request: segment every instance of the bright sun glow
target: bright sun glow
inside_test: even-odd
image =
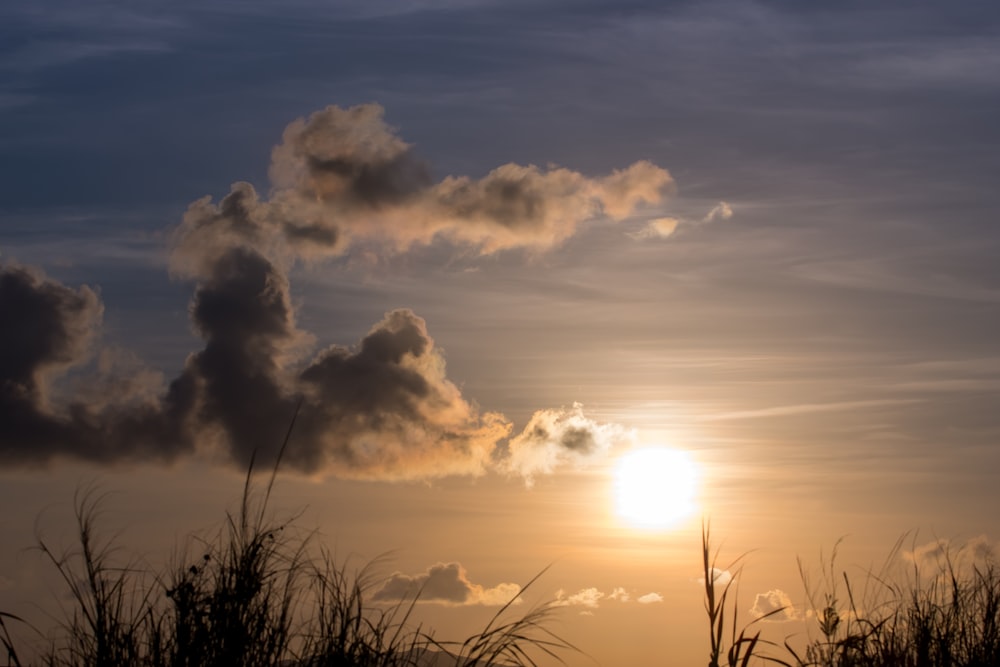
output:
[[[619,460],[615,473],[615,495],[617,514],[633,526],[650,529],[660,529],[668,527],[693,511],[697,473],[694,464],[685,452],[663,448],[638,449],[626,454]]]

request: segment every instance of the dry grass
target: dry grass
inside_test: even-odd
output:
[[[196,541],[196,556],[186,555],[168,573],[156,573],[123,555],[114,540],[103,540],[98,529],[104,497],[91,488],[75,495],[76,547],[59,553],[39,536],[37,547],[61,577],[71,601],[55,637],[49,637],[36,662],[47,667],[195,667],[225,665],[256,667],[419,667],[430,655],[460,667],[536,667],[541,657],[558,659],[577,648],[548,629],[555,606],[552,601],[514,615],[512,599],[476,634],[462,641],[443,641],[410,620],[420,594],[390,606],[372,604],[371,595],[381,583],[380,559],[351,570],[295,525],[296,516],[284,521],[271,520],[268,507],[277,467],[273,471],[263,493],[256,492],[251,461],[238,510],[228,515],[216,536]],[[812,635],[799,649],[762,638],[759,623],[786,611],[783,607],[741,626],[738,610],[738,582],[745,553],[721,569],[707,523],[703,525],[701,561],[709,632],[709,667],[741,667],[768,662],[793,667],[1000,667],[1000,572],[992,556],[977,557],[962,550],[942,549],[935,561],[920,560],[915,543],[909,561],[903,557],[904,538],[895,543],[882,567],[854,579],[837,567],[839,541],[827,559],[821,554],[820,579],[815,582],[800,559],[799,569],[809,606]],[[42,637],[24,618],[0,610],[0,642],[10,666],[23,667],[15,628]]]
[[[380,559],[354,570],[317,544],[313,533],[300,532],[292,519],[280,523],[269,518],[268,508],[276,467],[263,494],[255,493],[251,461],[238,512],[227,514],[223,527],[213,539],[197,540],[197,556],[185,556],[168,574],[155,574],[134,561],[123,562],[114,540],[102,541],[98,533],[103,497],[92,490],[77,493],[74,504],[77,534],[77,547],[60,554],[39,537],[37,546],[59,573],[72,601],[56,637],[42,650],[38,662],[48,667],[193,667],[229,665],[252,667],[417,667],[426,655],[452,659],[456,667],[533,666],[535,653],[551,656],[575,648],[543,627],[553,611],[551,604],[538,606],[519,616],[510,614],[513,599],[496,614],[482,632],[457,643],[440,641],[409,620],[420,595],[392,606],[373,604],[369,594],[383,581],[377,575]],[[23,667],[11,625],[42,636],[20,617],[0,611],[0,638],[10,666]]]
[[[765,615],[755,619],[738,630],[739,625],[738,608],[738,581],[742,568],[740,564],[747,554],[741,555],[724,568],[718,568],[719,551],[712,553],[709,525],[706,521],[702,530],[702,560],[705,595],[705,609],[709,620],[710,640],[709,667],[747,667],[753,658],[788,665],[784,661],[760,652],[764,647],[775,645],[768,640],[762,639],[760,630],[752,631],[751,626],[785,610],[783,608],[775,609]],[[727,605],[731,611],[728,641],[726,635]],[[722,582],[724,576],[728,579]]]
[[[992,667],[1000,664],[1000,573],[991,554],[980,559],[965,549],[944,548],[937,558],[921,563],[915,543],[908,559],[901,557],[905,536],[896,543],[880,570],[865,572],[860,581],[851,579],[847,572],[836,568],[837,550],[836,545],[828,561],[822,564],[822,581],[814,586],[800,563],[800,569],[807,594],[815,614],[819,636],[811,640],[802,654],[788,649],[799,667],[871,667],[893,665],[904,667]]]
[[[782,646],[762,639],[760,631],[751,631],[752,625],[787,610],[781,607],[739,629],[735,585],[745,553],[727,568],[733,577],[723,583],[717,575],[717,553],[711,553],[708,525],[703,528],[702,557],[710,635],[709,667],[745,667],[752,663],[770,662],[793,667],[1000,667],[1000,572],[991,554],[978,558],[967,550],[944,548],[935,560],[921,561],[916,544],[904,558],[905,536],[896,542],[880,568],[866,570],[856,579],[837,567],[839,540],[828,557],[820,556],[820,580],[815,581],[800,558],[798,566],[809,607],[807,620],[811,634],[804,647],[794,648],[787,638]]]

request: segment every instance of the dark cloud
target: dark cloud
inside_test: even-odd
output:
[[[4,268],[0,276],[0,313],[3,317],[0,398],[0,452],[5,461],[42,463],[60,455],[102,461],[125,459],[170,460],[197,447],[244,466],[254,452],[266,464],[273,461],[293,413],[300,409],[295,435],[286,453],[286,463],[299,471],[365,478],[398,479],[484,473],[496,443],[509,433],[509,425],[499,414],[480,414],[445,376],[445,363],[421,319],[405,309],[389,313],[354,348],[330,347],[303,364],[298,360],[308,337],[296,328],[287,280],[274,264],[252,249],[237,246],[221,253],[195,292],[190,311],[195,330],[205,339],[204,348],[188,357],[182,373],[164,388],[161,377],[127,356],[103,352],[96,373],[78,382],[75,399],[51,406],[45,377],[52,370],[82,362],[102,308],[96,294],[87,288],[72,290],[20,267]]]
[[[0,329],[0,381],[4,395],[19,395],[29,400],[45,402],[45,374],[82,362],[103,309],[95,292],[86,286],[73,290],[46,278],[30,268],[13,266],[2,268],[0,275],[0,314],[3,325]]]
[[[480,179],[452,175],[434,183],[429,168],[383,119],[383,109],[375,103],[344,109],[332,106],[290,124],[273,153],[269,174],[275,188],[267,202],[259,201],[248,184],[235,184],[232,192],[253,205],[255,220],[264,221],[299,255],[339,254],[355,244],[377,242],[383,252],[397,252],[441,238],[488,253],[515,248],[547,250],[572,236],[582,222],[599,217],[615,221],[624,220],[643,204],[656,204],[674,188],[669,173],[645,160],[596,179],[565,168],[504,164]]]
[[[379,105],[370,104],[344,109],[332,106],[290,124],[285,130],[282,143],[273,150],[270,174],[276,187],[294,189],[306,197],[342,207],[377,207],[401,203],[413,197],[431,184],[430,168],[414,156],[409,145],[402,141],[383,121],[383,110]]]
[[[465,569],[459,562],[437,563],[420,574],[410,575],[399,572],[393,574],[373,595],[375,601],[395,602],[412,599],[419,595],[419,601],[453,605],[477,605],[502,606],[515,599],[520,592],[520,587],[513,583],[502,583],[492,588],[487,588],[471,582]]]
[[[177,406],[171,393],[162,401],[146,402],[150,383],[157,382],[156,376],[131,367],[131,374],[113,378],[110,358],[105,354],[96,376],[78,384],[78,396],[67,403],[56,402],[50,394],[49,378],[61,370],[84,362],[104,308],[94,291],[84,286],[75,291],[47,278],[33,270],[17,266],[1,266],[0,275],[0,343],[0,459],[6,463],[42,464],[59,455],[103,461],[132,457],[169,458],[190,446],[179,429]]]
[[[428,169],[384,121],[382,108],[374,104],[344,109],[331,107],[289,125],[273,154],[271,174],[275,187],[266,200],[248,183],[236,183],[217,204],[207,197],[193,202],[170,238],[170,272],[195,284],[189,311],[192,327],[205,343],[189,355],[179,376],[168,383],[135,359],[103,351],[98,371],[76,381],[74,399],[52,403],[46,379],[84,360],[103,308],[95,292],[84,286],[75,291],[21,267],[4,268],[0,285],[0,309],[5,325],[0,333],[0,409],[3,458],[9,462],[43,462],[59,455],[105,461],[131,458],[170,460],[195,449],[244,467],[254,455],[264,466],[273,462],[293,414],[297,414],[296,429],[285,453],[284,463],[302,472],[379,479],[420,479],[450,475],[478,475],[494,464],[496,445],[509,435],[512,425],[500,414],[479,411],[446,376],[444,359],[420,318],[407,309],[390,312],[354,347],[331,346],[309,358],[314,337],[298,328],[288,275],[295,262],[347,250],[359,241],[395,252],[441,237],[488,253],[507,248],[548,249],[574,233],[579,223],[596,216],[621,220],[643,202],[656,202],[672,183],[667,172],[645,161],[596,180],[565,169],[506,164],[479,180],[453,176],[432,184]],[[614,427],[592,423],[576,405],[571,411],[541,411],[511,444],[506,469],[529,478],[564,462],[580,463],[606,451],[619,433]]]
[[[53,371],[83,362],[94,327],[98,324],[102,309],[96,294],[87,287],[73,290],[45,278],[31,269],[15,266],[0,268],[0,370],[0,456],[5,461],[23,461],[35,463],[46,460],[56,442],[78,439],[82,425],[70,417],[58,419],[50,411],[47,378]]]

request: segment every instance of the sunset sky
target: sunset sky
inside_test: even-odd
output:
[[[1000,10],[992,2],[717,2],[453,0],[341,2],[12,2],[0,8],[0,611],[43,619],[62,592],[33,545],[36,533],[69,546],[74,490],[93,483],[109,493],[103,521],[127,551],[157,564],[181,548],[190,532],[212,530],[237,501],[251,452],[268,467],[299,404],[273,505],[359,564],[391,550],[383,601],[415,580],[442,584],[417,611],[443,637],[467,635],[541,569],[552,566],[523,596],[526,604],[557,597],[563,606],[553,627],[588,655],[566,655],[569,665],[704,664],[708,642],[699,586],[701,522],[709,518],[725,563],[748,551],[739,591],[743,619],[781,598],[808,612],[795,558],[814,566],[841,536],[841,566],[858,569],[880,561],[903,533],[910,551],[939,538],[962,543],[1000,538],[1000,123]],[[618,501],[643,481],[614,472],[632,451],[670,449],[663,463],[644,461],[656,487],[694,491],[639,502],[639,517],[623,515]],[[761,626],[776,641],[808,627],[784,617]]]

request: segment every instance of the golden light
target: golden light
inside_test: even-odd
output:
[[[615,498],[617,514],[628,523],[636,527],[648,529],[663,529],[669,527],[692,512],[695,506],[695,495],[697,484],[697,470],[687,452],[664,448],[645,448],[628,452],[620,458],[615,471]]]

